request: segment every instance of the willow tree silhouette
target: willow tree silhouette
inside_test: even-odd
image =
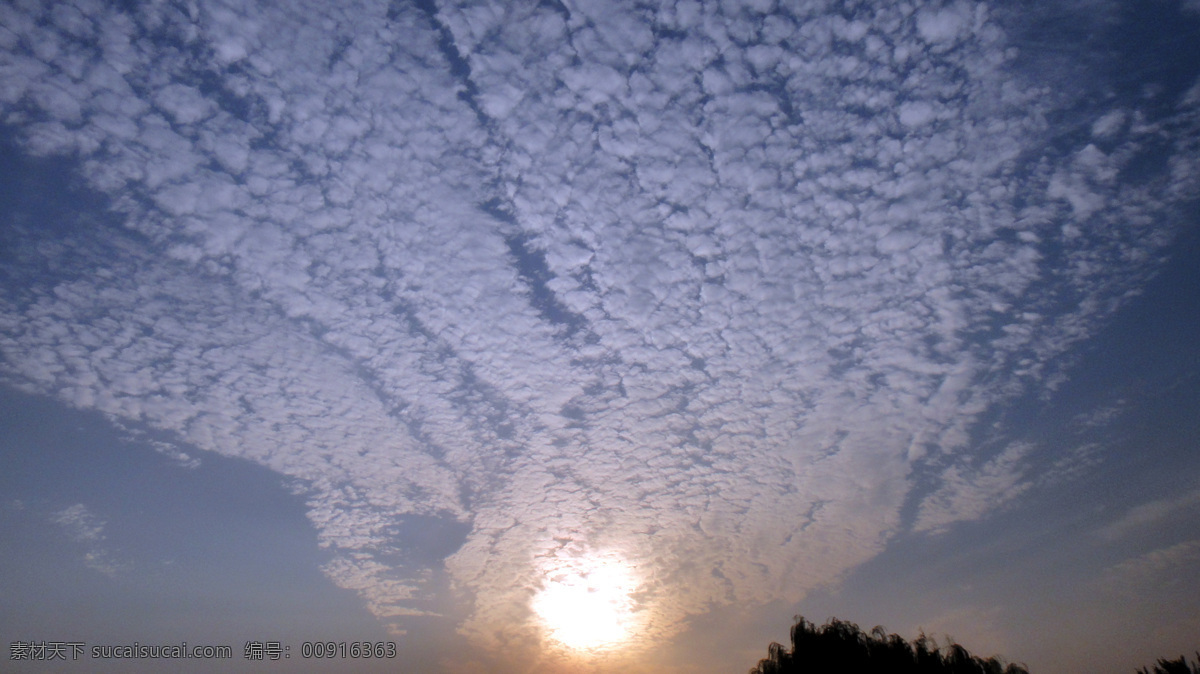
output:
[[[1189,664],[1184,656],[1180,656],[1177,660],[1173,660],[1159,659],[1153,670],[1148,670],[1144,668],[1137,669],[1137,674],[1200,674],[1200,652],[1196,652],[1197,664]]]
[[[1029,674],[1024,667],[1014,664],[1006,665],[997,658],[983,659],[972,655],[961,645],[950,643],[941,649],[934,640],[922,634],[912,644],[895,634],[889,634],[881,627],[874,627],[867,635],[855,623],[832,619],[820,628],[798,615],[791,631],[791,651],[777,643],[770,643],[767,657],[750,670],[750,674],[839,674],[850,671],[872,674]]]

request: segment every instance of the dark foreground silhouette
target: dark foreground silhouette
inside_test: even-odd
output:
[[[777,643],[770,643],[767,657],[750,670],[750,674],[841,674],[845,672],[868,674],[1029,674],[1025,666],[1005,663],[996,657],[984,659],[971,654],[962,646],[952,642],[941,647],[923,633],[912,643],[878,626],[865,634],[856,624],[834,618],[819,628],[799,615],[791,630],[791,650]],[[1139,668],[1136,674],[1200,674],[1200,665],[1188,663],[1181,655],[1177,660],[1160,659],[1152,670]],[[1200,651],[1195,655],[1200,663]]]
[[[869,674],[1029,674],[1024,667],[1014,664],[1005,664],[996,657],[984,659],[971,654],[962,646],[952,642],[940,648],[933,639],[921,634],[912,644],[895,634],[889,634],[881,627],[875,627],[868,635],[854,623],[832,619],[819,629],[800,616],[791,631],[791,651],[777,643],[770,644],[767,657],[750,670],[751,674],[840,674],[846,672]]]
[[[1159,659],[1152,671],[1141,667],[1136,674],[1200,674],[1200,652],[1196,652],[1197,664],[1189,664],[1183,655],[1176,660]]]

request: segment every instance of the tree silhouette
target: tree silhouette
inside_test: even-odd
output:
[[[850,671],[870,674],[1029,674],[1024,667],[1014,664],[1006,665],[996,657],[985,659],[971,655],[964,647],[952,642],[941,649],[934,640],[922,634],[912,643],[877,626],[868,635],[852,622],[832,619],[820,628],[798,615],[791,631],[792,649],[788,649],[776,642],[768,646],[768,656],[750,670],[751,674],[837,674]],[[1176,670],[1157,671],[1152,674],[1176,674]],[[1188,670],[1178,670],[1187,674],[1199,674]]]
[[[1153,670],[1148,670],[1144,668],[1137,669],[1137,674],[1200,674],[1200,652],[1196,652],[1197,664],[1189,664],[1184,656],[1181,655],[1178,659],[1174,660],[1159,659]]]

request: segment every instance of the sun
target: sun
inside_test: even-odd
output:
[[[636,586],[631,570],[623,563],[613,560],[590,562],[582,562],[549,576],[543,588],[533,599],[532,606],[552,639],[571,649],[589,651],[606,650],[622,644],[630,638],[634,623],[632,592]]]

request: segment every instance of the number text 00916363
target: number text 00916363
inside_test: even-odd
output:
[[[306,658],[339,658],[368,659],[372,658],[385,659],[395,658],[397,654],[396,644],[392,642],[321,642],[303,642],[301,648],[301,657]]]

